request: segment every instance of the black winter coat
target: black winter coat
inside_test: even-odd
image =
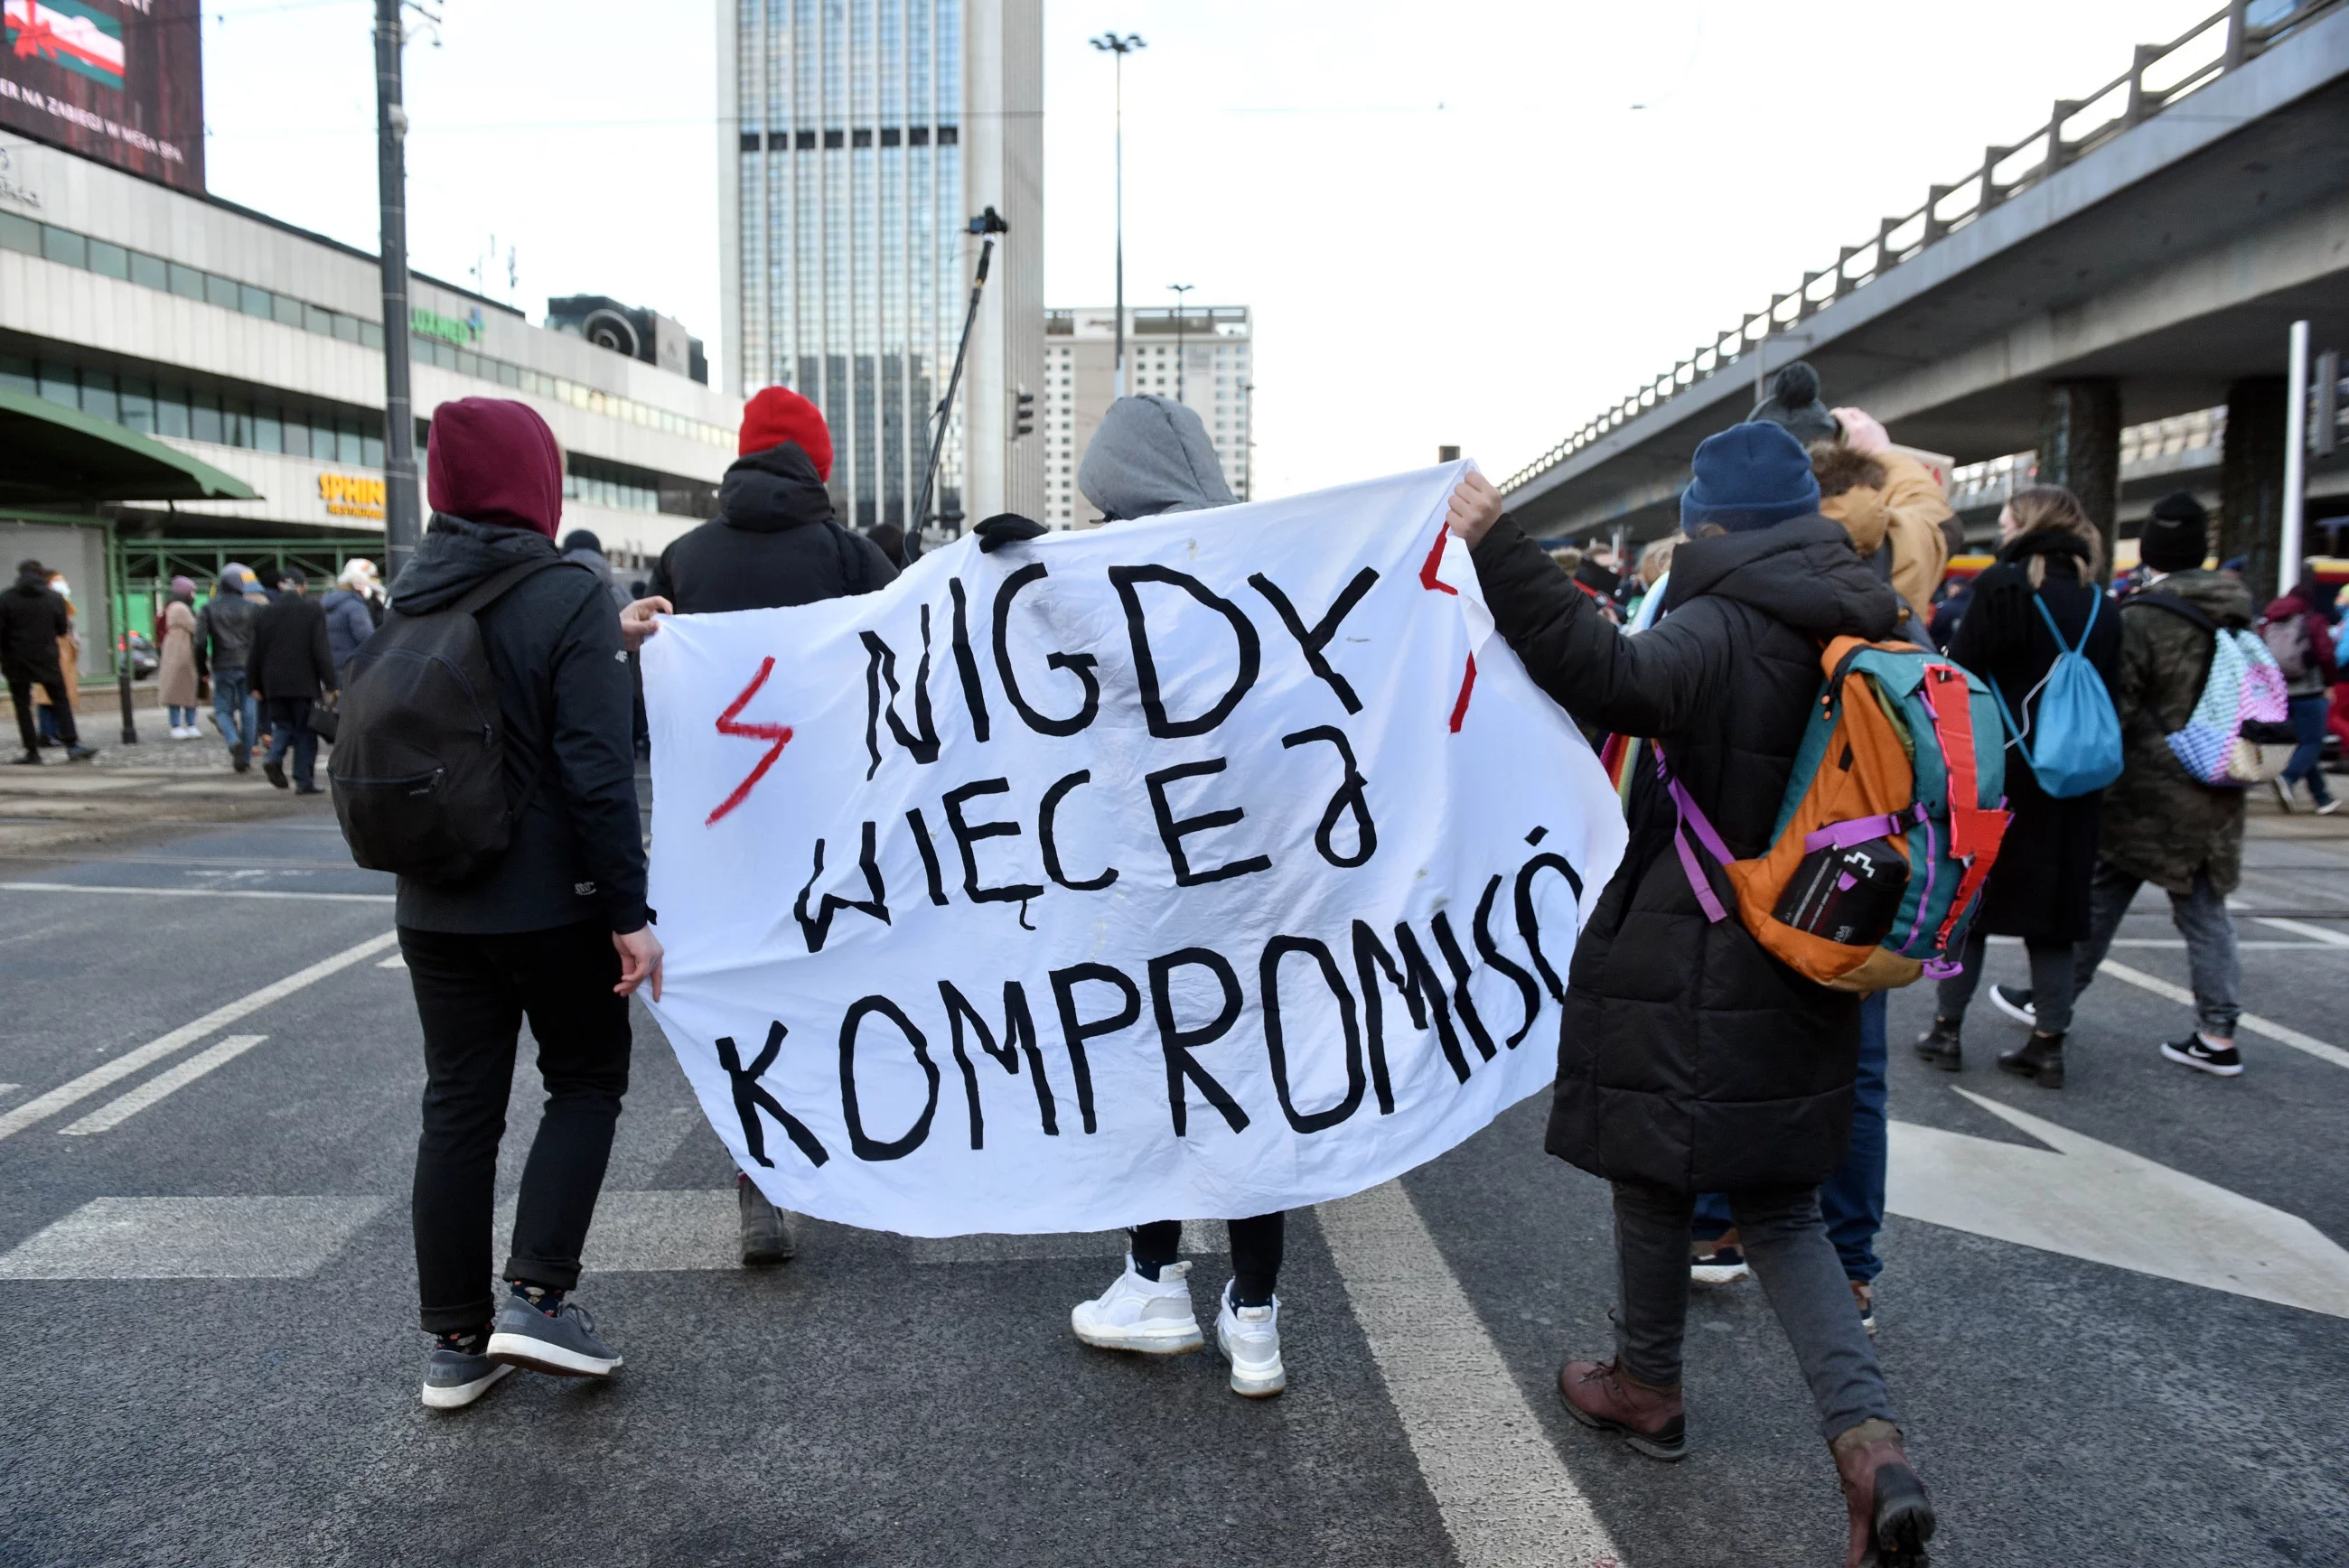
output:
[[[1726,877],[1709,873],[1732,918],[1709,923],[1672,848],[1675,810],[1651,770],[1634,783],[1626,856],[1583,934],[1573,961],[1547,1148],[1596,1175],[1685,1192],[1816,1186],[1840,1164],[1852,1124],[1860,999],[1809,982],[1769,955],[1739,922]],[[1683,543],[1673,560],[1664,623],[1628,638],[1506,518],[1474,553],[1485,595],[1500,630],[1537,683],[1578,721],[1659,741],[1675,773],[1740,858],[1766,849],[1821,678],[1821,650],[1837,634],[1888,639],[1899,625],[1899,600],[1858,557],[1842,526],[1816,514],[1761,531]]]
[[[70,634],[71,621],[65,599],[41,579],[21,577],[0,595],[0,676],[11,681],[59,680],[63,673],[57,640]]]
[[[795,441],[741,458],[729,469],[719,488],[719,516],[673,542],[660,555],[648,586],[651,594],[667,599],[679,614],[799,605],[876,591],[895,581],[898,571],[869,539],[843,528],[834,521],[831,500],[811,460]]]
[[[246,665],[254,695],[271,699],[314,700],[340,685],[330,650],[326,611],[318,602],[289,591],[261,611],[255,621]]]
[[[536,573],[477,615],[504,727],[509,799],[523,800],[504,854],[477,877],[458,885],[429,885],[401,878],[396,916],[401,926],[444,933],[506,934],[551,929],[594,918],[626,934],[646,926],[646,858],[636,785],[632,677],[623,656],[616,612],[600,580],[588,569],[568,564]],[[449,605],[486,577],[528,559],[558,557],[554,543],[541,534],[436,514],[418,552],[402,571],[393,592],[393,609],[418,614]]]
[[[2018,539],[1976,580],[1971,604],[1947,650],[1956,663],[1995,685],[2018,725],[2032,724],[2036,714],[2024,704],[2055,663],[2057,648],[2033,603],[2026,568],[2034,556],[2047,557],[2041,594],[2068,644],[2082,650],[2111,691],[2117,687],[2122,620],[2116,603],[2103,603],[2084,648],[2079,638],[2102,592],[2087,571],[2087,544],[2068,533],[2039,532]],[[2014,815],[1985,888],[1975,932],[2056,944],[2086,939],[2104,791],[2058,800],[2042,790],[2018,746],[2011,744],[2006,758],[2007,796]]]

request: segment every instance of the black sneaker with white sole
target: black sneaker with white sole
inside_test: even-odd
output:
[[[2028,1026],[2035,1026],[2036,1021],[2033,990],[1994,984],[1990,989],[1990,997],[1994,1006],[2012,1019]]]
[[[2162,1044],[2161,1054],[2168,1060],[2215,1076],[2229,1078],[2241,1075],[2244,1069],[2239,1050],[2231,1046],[2221,1050],[2212,1047],[2197,1033],[2179,1042]]]
[[[430,1352],[421,1391],[421,1401],[426,1407],[437,1409],[464,1408],[481,1398],[491,1387],[512,1373],[513,1365],[440,1344]]]
[[[597,1338],[593,1316],[574,1303],[564,1299],[552,1314],[518,1295],[510,1295],[496,1315],[485,1351],[492,1359],[550,1375],[568,1377],[605,1377],[622,1365],[622,1357]]]

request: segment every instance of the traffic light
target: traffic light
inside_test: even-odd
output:
[[[1035,395],[1022,388],[1017,391],[1015,397],[1014,438],[1021,438],[1033,434],[1035,430]]]

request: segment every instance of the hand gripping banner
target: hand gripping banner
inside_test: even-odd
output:
[[[653,1008],[716,1130],[774,1202],[820,1218],[917,1236],[1092,1230],[1159,1219],[1247,1217],[1358,1192],[1444,1152],[1552,1079],[1565,975],[1578,930],[1620,857],[1625,833],[1614,794],[1588,745],[1493,634],[1466,550],[1443,524],[1457,465],[1296,498],[1054,535],[983,554],[970,538],[926,557],[885,593],[796,608],[668,619],[644,652],[656,769],[651,896],[667,953],[665,999]]]

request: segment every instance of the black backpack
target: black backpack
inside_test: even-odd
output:
[[[357,865],[429,883],[454,883],[469,879],[505,850],[512,820],[536,789],[543,759],[534,760],[520,796],[509,798],[504,771],[505,740],[500,706],[476,616],[521,582],[541,571],[576,563],[548,556],[522,562],[489,577],[449,607],[411,616],[394,607],[347,665],[339,707],[339,735],[330,758],[329,779],[341,828]]]

